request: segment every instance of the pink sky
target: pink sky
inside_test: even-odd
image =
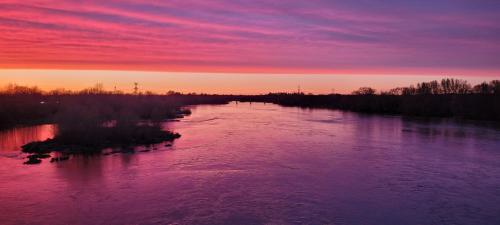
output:
[[[22,1],[0,0],[0,69],[45,69],[196,72],[225,73],[337,74],[412,75],[463,76],[500,76],[500,5],[498,1],[442,0],[393,0],[381,1],[359,0],[346,1],[334,0],[279,0],[275,1],[253,0],[217,0],[213,1],[189,0],[153,1],[129,0],[120,1],[74,0],[28,0]]]

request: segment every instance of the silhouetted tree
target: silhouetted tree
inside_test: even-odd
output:
[[[432,89],[430,85],[430,83],[423,82],[418,84],[417,85],[417,94],[423,95],[432,94]]]
[[[1,93],[5,95],[40,95],[44,93],[36,86],[30,87],[26,86],[22,86],[15,84],[9,84],[2,89],[4,90],[1,90]]]
[[[385,92],[385,94],[390,95],[402,95],[403,91],[403,88],[399,87],[398,88],[394,88],[389,90],[390,91]]]
[[[410,87],[406,87],[402,88],[402,95],[413,95],[417,94],[417,92],[416,88],[412,85],[408,86]]]
[[[491,94],[492,92],[491,86],[488,83],[484,82],[480,84],[479,84],[475,86],[474,85],[473,91],[474,93],[483,94]]]
[[[431,89],[431,94],[440,94],[441,92],[441,87],[439,83],[437,83],[439,82],[435,80],[430,82],[429,81],[429,85]]]
[[[104,90],[104,86],[100,83],[97,83],[92,87],[85,89],[82,90],[78,93],[80,94],[93,95],[108,94],[112,94],[112,92],[107,92]]]
[[[352,92],[353,95],[374,95],[376,92],[376,90],[372,88],[368,87],[362,87],[357,90]]]
[[[470,92],[471,88],[471,86],[465,80],[453,79],[443,79],[441,82],[441,88],[443,93],[446,94],[465,94]]]
[[[495,94],[499,95],[500,93],[500,80],[494,80],[490,82],[490,86],[492,90],[493,94]]]

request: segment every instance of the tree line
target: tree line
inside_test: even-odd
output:
[[[175,117],[179,112],[182,106],[198,104],[222,104],[234,99],[229,96],[218,95],[194,94],[183,94],[176,92],[170,91],[164,94],[156,94],[152,92],[146,92],[135,94],[130,94],[119,91],[107,91],[99,84],[82,90],[74,91],[62,89],[57,89],[49,91],[44,91],[37,87],[30,87],[12,84],[9,84],[0,90],[0,128],[9,128],[14,126],[47,123],[58,123],[62,124],[67,121],[69,125],[75,125],[70,121],[79,121],[84,122],[88,115],[101,120],[115,119],[119,116],[126,115],[134,120],[147,120],[152,119],[157,120]]]
[[[493,80],[489,82],[483,82],[474,86],[468,83],[468,81],[459,79],[447,78],[440,81],[434,80],[435,81],[417,83],[419,84],[415,85],[411,85],[407,87],[399,87],[391,89],[388,91],[381,91],[380,94],[383,95],[428,95],[451,94],[500,94],[500,80]],[[376,94],[376,90],[370,87],[362,87],[357,90],[352,92],[353,95],[367,95]]]
[[[362,87],[348,95],[335,94],[321,95],[316,95],[300,93],[270,93],[266,95],[242,96],[241,101],[262,102],[274,103],[284,106],[294,106],[312,108],[325,108],[346,110],[364,113],[385,114],[426,117],[450,117],[455,118],[477,120],[500,121],[500,80],[495,80],[472,86],[466,81],[457,79],[444,79],[440,82],[436,81],[424,82],[406,87],[395,88],[388,91],[377,92],[374,88],[368,87]]]

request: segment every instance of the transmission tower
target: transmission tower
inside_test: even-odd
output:
[[[138,93],[139,87],[138,89],[138,84],[136,81],[134,84],[134,94],[137,95]]]

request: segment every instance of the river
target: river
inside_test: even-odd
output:
[[[52,135],[53,127],[49,125],[21,128],[0,132],[0,224],[261,224],[370,224],[393,225],[450,224],[492,225],[500,224],[500,130],[487,124],[459,123],[449,120],[406,119],[398,116],[367,115],[331,110],[283,107],[272,104],[234,102],[227,105],[208,105],[192,107],[192,115],[164,126],[183,135],[170,146],[160,145],[148,152],[74,157],[67,161],[51,164],[48,159],[37,165],[23,165],[25,155],[20,153],[19,146],[29,141],[46,139]]]

